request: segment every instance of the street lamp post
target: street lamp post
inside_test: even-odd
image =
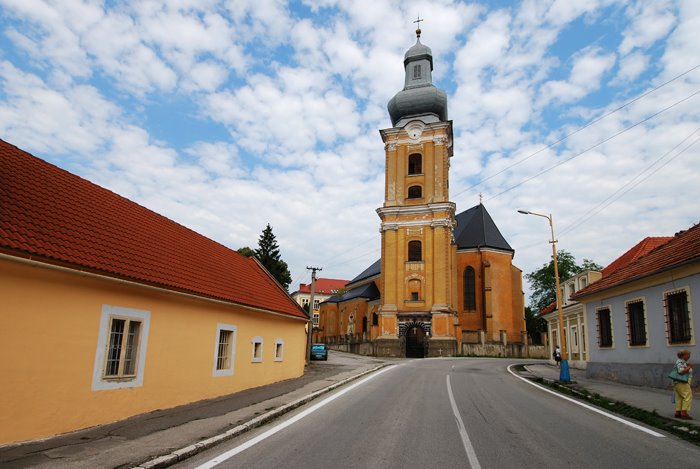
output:
[[[559,338],[562,348],[562,359],[560,369],[560,374],[559,381],[565,383],[570,382],[570,374],[568,364],[568,359],[566,339],[564,331],[562,304],[561,298],[560,285],[556,247],[556,240],[554,234],[552,214],[546,215],[524,210],[517,210],[522,214],[539,216],[547,219],[549,223],[551,231],[551,240],[549,241],[552,245],[556,295],[556,303],[558,311],[559,333]]]

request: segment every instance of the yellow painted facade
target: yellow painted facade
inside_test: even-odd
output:
[[[123,419],[134,415],[223,395],[303,375],[305,360],[305,320],[222,302],[218,302],[93,275],[18,261],[6,256],[0,259],[0,297],[3,301],[0,317],[0,373],[3,383],[0,387],[0,444],[40,438]],[[142,329],[141,346],[144,353],[136,367],[143,371],[141,385],[118,389],[94,390],[95,384],[104,372],[104,363],[96,363],[102,316],[109,307],[148,313],[148,331]],[[233,329],[233,373],[227,376],[216,376],[218,328],[222,324]],[[259,342],[260,361],[253,358],[255,339]]]

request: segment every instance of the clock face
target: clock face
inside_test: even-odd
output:
[[[420,129],[410,129],[408,133],[410,138],[413,139],[417,139],[421,136],[421,132]]]

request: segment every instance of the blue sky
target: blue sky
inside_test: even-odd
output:
[[[230,247],[254,246],[265,225],[270,222],[293,278],[292,290],[311,278],[305,266],[323,266],[320,276],[351,279],[379,257],[379,219],[374,210],[382,205],[384,190],[384,150],[378,130],[391,126],[385,104],[403,85],[403,53],[415,43],[415,18],[421,14],[422,42],[433,49],[435,84],[446,91],[455,136],[449,188],[460,212],[482,201],[516,253],[514,263],[527,274],[549,261],[547,221],[516,214],[518,208],[553,214],[560,248],[606,265],[646,236],[671,235],[698,222],[700,136],[700,53],[696,33],[700,28],[700,2],[593,0],[467,2],[455,1],[376,1],[175,0],[167,2],[0,0],[0,138],[137,202]]]

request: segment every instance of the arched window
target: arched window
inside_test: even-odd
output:
[[[473,267],[469,266],[464,270],[464,310],[476,310],[476,299],[475,276],[475,271]]]
[[[422,246],[420,241],[410,241],[408,244],[408,261],[422,261]]]
[[[408,189],[408,198],[411,199],[415,199],[422,198],[422,187],[420,186],[410,186]]]
[[[408,174],[413,175],[422,174],[422,155],[418,154],[410,154],[408,160]]]

